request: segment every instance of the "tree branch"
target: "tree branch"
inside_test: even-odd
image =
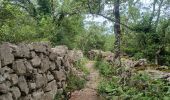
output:
[[[102,17],[110,21],[115,22],[116,20],[110,17],[104,15],[100,13],[93,13],[90,6],[90,1],[88,0],[88,4],[87,4],[90,14],[95,15],[101,16]],[[130,27],[120,22],[119,24],[128,29],[132,31],[134,31],[133,28]]]

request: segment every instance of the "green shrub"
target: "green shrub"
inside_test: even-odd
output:
[[[79,70],[86,74],[87,76],[89,74],[89,70],[85,67],[85,65],[87,62],[87,58],[83,58],[79,60],[74,63],[74,67],[75,67]]]
[[[116,100],[116,98],[122,100],[137,100],[135,99],[144,100],[169,100],[170,98],[170,83],[169,83],[164,80],[159,80],[161,79],[155,80],[157,79],[151,79],[148,74],[142,73],[138,73],[130,78],[130,82],[126,85],[123,85],[118,82],[121,79],[118,77],[112,77],[112,79],[106,79],[102,80],[102,81],[98,87],[98,89],[99,93],[103,95],[106,99],[111,100]]]
[[[83,88],[84,88],[84,86],[86,82],[87,81],[83,78],[81,78],[71,73],[71,74],[68,75],[68,80],[67,84],[68,84],[66,88],[66,91],[70,91],[79,90]]]
[[[95,66],[98,70],[99,69],[100,74],[104,76],[110,76],[112,74],[113,70],[113,67],[106,61],[101,61],[103,60],[99,61],[96,61]]]

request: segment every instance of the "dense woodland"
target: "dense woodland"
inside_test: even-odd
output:
[[[170,66],[170,0],[0,0],[0,42],[4,42],[19,43],[24,42],[28,43],[38,41],[46,41],[52,43],[53,46],[60,45],[67,45],[71,49],[77,49],[82,50],[85,54],[92,49],[96,49],[106,51],[111,51],[115,53],[115,62],[118,62],[114,65],[118,67],[123,67],[120,62],[120,58],[125,55],[129,57],[137,60],[143,58],[147,59],[151,64],[155,64],[163,66]],[[112,83],[109,81],[100,85],[99,92],[104,93],[110,99],[114,95],[120,96],[126,100],[141,98],[143,98],[139,100],[159,100],[169,100],[170,96],[170,84],[166,83],[162,81],[152,81],[150,84],[150,80],[146,74],[146,76],[142,74],[143,75],[137,75],[129,79],[134,80],[139,82],[134,84],[143,84],[138,87],[134,87],[128,84],[122,83],[120,87],[120,83],[113,82],[118,78],[112,79]],[[110,66],[113,71],[114,67],[105,63],[107,62],[99,61],[97,64],[104,73],[103,77],[109,77],[114,75],[109,73]],[[89,15],[94,18],[99,16],[106,20],[103,24],[92,21],[86,21]],[[112,23],[112,25],[108,27],[107,23]],[[123,70],[118,73],[122,74],[124,70]],[[155,88],[160,86],[162,88]],[[127,83],[131,80],[127,81]]]

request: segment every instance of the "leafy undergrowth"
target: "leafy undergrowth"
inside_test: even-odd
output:
[[[96,69],[98,69],[100,74],[105,77],[109,77],[110,75],[111,73],[112,75],[113,69],[113,68],[108,62],[103,60],[104,61],[100,60],[98,61],[96,61],[95,66]]]
[[[74,63],[74,67],[79,70],[83,72],[84,74],[88,75],[89,73],[88,69],[85,67],[86,62],[87,64],[88,59],[87,58],[83,58],[79,60]]]
[[[74,67],[78,70],[84,73],[85,75],[81,77],[78,76],[71,72],[68,76],[67,79],[67,86],[63,91],[63,93],[57,93],[54,100],[68,100],[69,98],[70,93],[76,90],[81,90],[83,87],[84,89],[84,87],[86,83],[86,77],[89,73],[89,72],[85,66],[85,65],[87,61],[87,60],[88,59],[84,58],[80,60],[79,59],[76,63],[75,61]]]
[[[69,98],[70,93],[69,95],[69,93],[76,90],[80,90],[80,89],[84,88],[86,82],[85,78],[81,78],[77,76],[72,73],[71,73],[68,75],[67,86],[64,90],[63,93],[57,93],[54,100],[68,100]]]
[[[104,97],[108,100],[147,100],[170,100],[170,83],[165,80],[161,79],[153,79],[147,74],[143,72],[132,73],[125,81],[125,83],[121,83],[120,80],[122,80],[122,77],[119,75],[114,74],[116,70],[111,70],[109,64],[104,61],[97,61],[96,64],[96,68],[98,68],[100,73],[103,77],[98,87],[98,92]],[[113,66],[112,68],[114,69]]]

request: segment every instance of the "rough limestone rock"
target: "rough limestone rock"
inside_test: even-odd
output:
[[[18,78],[17,74],[10,74],[11,79],[10,77],[10,79],[12,84],[14,85],[18,83]]]
[[[13,53],[15,57],[24,58],[30,58],[30,49],[28,45],[22,43],[18,45],[19,46],[13,45],[10,47],[13,49]]]
[[[63,70],[59,70],[61,71],[53,71],[54,77],[58,82],[61,81],[62,81],[66,80],[66,76]]]
[[[19,98],[19,100],[35,100],[37,99],[33,99],[30,93],[29,95],[22,97]]]
[[[25,74],[26,72],[26,67],[24,63],[26,61],[21,59],[19,60],[18,60],[14,62],[13,63],[12,68],[13,66],[14,72],[15,70],[17,74]]]
[[[37,56],[36,56],[31,60],[31,64],[34,66],[32,67],[39,67],[41,63],[41,59]]]
[[[57,88],[56,80],[52,80],[54,81],[49,82],[45,88],[44,89],[45,92],[48,92],[52,90]]]
[[[51,64],[49,58],[47,57],[44,58],[43,57],[41,63],[40,68],[42,72],[46,72],[48,69],[49,71],[50,65]]]
[[[0,61],[0,69],[2,65],[1,64],[1,58]]]
[[[0,84],[0,93],[8,93],[9,89],[9,87],[5,84]]]
[[[39,90],[40,91],[33,92],[32,96],[33,98],[33,100],[41,100],[43,98],[44,92]]]
[[[12,98],[12,94],[10,93],[6,93],[8,94],[3,94],[0,96],[0,100],[14,100]]]
[[[11,45],[9,43],[5,43],[1,45],[0,46],[0,55],[1,65],[4,66],[9,65],[7,64],[12,64],[12,63],[14,60],[14,55],[12,54],[12,50],[9,45]]]
[[[82,59],[83,57],[83,52],[80,50],[69,50],[68,52],[68,56],[70,59],[70,61],[71,59],[73,63],[74,62]]]
[[[11,88],[12,96],[14,99],[14,100],[18,100],[18,99],[21,95],[21,93],[18,87],[13,87]]]
[[[49,43],[40,43],[36,42],[38,43],[33,43],[31,44],[34,51],[36,52],[45,53],[43,54],[48,54],[50,51],[49,52],[50,48],[49,47]]]
[[[26,72],[28,73],[32,73],[33,72],[33,68],[30,62],[26,61],[25,60],[24,64],[26,67]]]
[[[38,74],[34,77],[36,77],[36,86],[37,88],[44,87],[47,83],[47,77],[46,76],[41,74]]]
[[[29,82],[28,85],[29,89],[32,90],[36,89],[36,83]]]
[[[56,46],[56,47],[51,49],[53,53],[58,55],[62,57],[68,52],[68,47],[64,45],[60,46]]]
[[[88,58],[91,59],[96,59],[97,57],[101,57],[100,58],[109,62],[112,62],[114,58],[114,53],[113,53],[109,51],[103,52],[105,51],[97,50],[91,50],[89,51],[88,52]]]
[[[48,82],[53,80],[54,78],[54,77],[49,70],[47,73],[47,76]]]
[[[55,96],[56,93],[62,93],[64,88],[67,86],[67,77],[74,62],[83,57],[82,53],[78,51],[74,52],[74,55],[70,58],[68,54],[69,49],[65,46],[58,46],[54,48],[50,48],[52,47],[47,43],[40,43],[36,42],[36,43],[27,44],[23,43],[18,44],[18,45],[7,43],[0,44],[0,100],[53,100]]]
[[[19,79],[18,85],[20,89],[22,94],[25,95],[27,95],[29,91],[29,89],[26,81],[24,76],[20,76]]]

